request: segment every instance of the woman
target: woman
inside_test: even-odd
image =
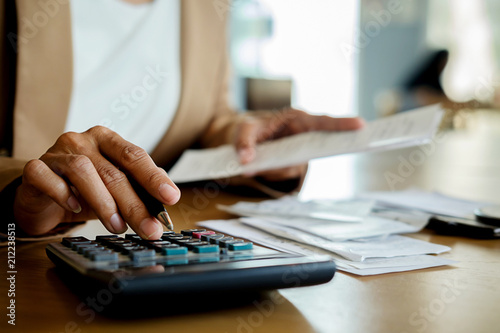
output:
[[[54,230],[60,223],[99,218],[111,233],[122,233],[128,225],[143,238],[158,239],[163,231],[160,222],[151,216],[132,188],[126,177],[132,177],[152,195],[166,205],[172,205],[180,198],[180,192],[161,166],[167,169],[184,150],[192,146],[209,147],[230,143],[234,144],[243,164],[254,159],[256,143],[283,136],[311,130],[352,130],[362,126],[361,119],[314,116],[290,108],[277,112],[237,113],[228,106],[227,93],[229,72],[226,50],[226,13],[220,10],[220,2],[189,0],[150,1],[140,0],[117,0],[93,2],[82,0],[47,0],[43,1],[17,0],[15,6],[9,1],[5,2],[2,14],[5,39],[2,51],[3,70],[2,81],[2,148],[6,156],[0,159],[0,183],[3,211],[9,214],[8,224],[14,222],[22,229],[17,235],[44,235]],[[254,175],[266,181],[265,187],[279,187],[280,182],[287,179],[301,179],[305,172],[304,165]],[[241,177],[231,181],[238,183],[258,184],[255,179]],[[135,75],[135,85],[122,83]]]

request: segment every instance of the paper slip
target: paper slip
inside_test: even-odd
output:
[[[425,254],[438,254],[451,250],[446,246],[434,244],[406,237],[394,235],[383,237],[372,238],[359,241],[351,241],[335,242],[297,230],[289,228],[284,226],[271,224],[266,221],[253,218],[242,218],[239,220],[243,223],[279,237],[288,239],[323,249],[332,252],[352,261],[362,261],[368,258],[385,258]]]
[[[427,223],[429,219],[422,219],[406,221],[397,221],[393,219],[370,215],[374,202],[367,200],[337,201],[329,200],[302,202],[295,196],[289,196],[284,198],[259,202],[239,202],[231,206],[218,206],[218,208],[236,215],[248,217],[258,217],[270,223],[286,226],[333,241],[342,241],[352,239],[372,237],[390,234],[408,233],[420,231]],[[344,223],[346,222],[357,222],[355,223]]]
[[[459,199],[451,197],[435,192],[428,192],[417,189],[410,189],[402,191],[391,191],[369,192],[358,195],[361,198],[375,200],[378,205],[390,207],[401,208],[408,210],[416,210],[417,216],[419,212],[425,212],[431,214],[437,214],[465,218],[474,218],[473,212],[475,208],[487,205],[487,203],[483,203]]]
[[[217,208],[230,213],[241,216],[261,216],[294,217],[303,217],[322,220],[344,222],[360,222],[371,212],[374,202],[368,200],[334,201],[329,202],[311,201],[304,202],[293,196],[287,196],[274,200],[267,200],[259,202],[249,202],[241,201],[231,206],[221,205],[217,205]]]
[[[419,231],[426,225],[426,221],[418,225],[411,225],[406,223],[384,218],[372,216],[365,217],[361,222],[355,223],[346,223],[340,222],[324,221],[299,217],[291,217],[262,216],[258,217],[245,217],[241,220],[248,224],[261,222],[264,220],[267,225],[283,226],[299,230],[304,233],[311,234],[321,238],[333,241],[342,241],[354,239],[367,238],[392,234],[411,233]]]
[[[324,255],[328,255],[334,259],[339,270],[362,276],[380,274],[413,270],[452,264],[456,262],[449,260],[434,256],[422,255],[402,257],[377,259],[367,259],[362,262],[353,262],[342,258],[330,252],[304,244],[281,238],[275,236],[245,225],[237,220],[213,220],[209,221],[198,222],[197,224],[205,227],[238,237],[242,237],[269,247],[285,252],[309,256]]]
[[[454,264],[456,263],[456,261],[427,255],[396,258],[390,260],[392,266],[384,267],[375,267],[371,268],[369,264],[364,268],[358,268],[343,264],[338,264],[339,270],[358,275],[366,276],[390,273],[408,271]]]
[[[177,183],[224,178],[238,175],[248,172],[254,172],[290,166],[304,163],[312,159],[317,158],[349,153],[387,150],[423,144],[431,140],[437,129],[444,111],[437,105],[422,108],[375,120],[366,124],[365,128],[355,131],[333,132],[307,132],[263,143],[256,148],[256,156],[255,160],[244,166],[239,163],[239,159],[233,146],[227,145],[215,148],[199,150],[187,150],[169,172],[170,178]]]

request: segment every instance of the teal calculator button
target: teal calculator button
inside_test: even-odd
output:
[[[229,250],[233,251],[237,251],[252,250],[253,248],[253,243],[249,242],[246,242],[242,243],[230,243],[227,245]]]
[[[181,247],[173,245],[171,246],[163,247],[161,248],[162,254],[168,256],[181,255],[185,255],[188,253],[188,249],[185,247]]]
[[[219,246],[217,245],[202,245],[200,246],[194,246],[193,251],[193,252],[198,253],[218,253],[219,251]]]

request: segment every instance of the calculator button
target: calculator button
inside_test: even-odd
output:
[[[182,246],[182,243],[188,241],[192,240],[193,239],[189,236],[186,236],[182,237],[173,237],[170,239],[172,243],[174,243],[178,244]]]
[[[179,237],[184,237],[185,235],[181,233],[170,233],[172,234],[162,235],[162,238],[166,238]]]
[[[103,252],[101,251],[106,250],[106,248],[101,246],[97,246],[99,247],[94,247],[84,248],[83,251],[83,255],[86,257],[90,257],[92,253]]]
[[[193,234],[192,234],[194,238],[200,239],[202,235],[212,235],[216,233],[212,231],[204,231],[202,232],[193,232]]]
[[[91,245],[96,243],[92,241],[88,241],[90,242],[85,242],[81,243],[77,242],[73,243],[73,245],[71,247],[72,250],[78,251],[78,248],[85,245]]]
[[[198,253],[218,253],[219,251],[219,246],[217,245],[197,245],[193,247],[193,252]]]
[[[126,234],[125,237],[125,239],[130,240],[135,242],[139,242],[143,240],[141,237],[135,234]]]
[[[192,236],[193,232],[204,232],[207,230],[205,229],[183,229],[185,230],[181,230],[181,233],[186,236]]]
[[[159,246],[162,245],[168,245],[172,243],[168,241],[159,240],[157,241],[149,242],[148,244],[153,247]]]
[[[85,249],[91,248],[95,248],[99,246],[99,244],[91,242],[92,243],[78,244],[74,244],[73,246],[73,250],[77,251],[78,253],[83,254]]]
[[[170,243],[167,241],[163,240],[159,239],[161,240],[142,240],[139,242],[138,243],[147,247],[152,248],[154,247],[154,244],[161,244],[163,242]]]
[[[73,245],[76,244],[90,243],[91,241],[84,237],[66,237],[62,239],[62,244],[70,248],[72,248]]]
[[[219,246],[227,248],[229,244],[241,243],[245,242],[243,240],[239,239],[232,239],[230,240],[226,240],[222,241],[222,239],[219,243]]]
[[[155,250],[151,249],[141,249],[139,250],[131,250],[129,253],[129,257],[133,259],[148,259],[155,258],[155,254],[156,254]]]
[[[93,261],[117,261],[118,259],[118,253],[114,252],[110,250],[106,250],[102,251],[99,251],[91,253],[90,258]]]
[[[235,251],[241,251],[252,250],[253,248],[253,243],[249,242],[241,242],[243,243],[237,242],[239,243],[228,243],[227,246],[228,250]]]
[[[211,239],[218,239],[226,237],[224,234],[207,234],[205,235],[201,235],[201,238],[199,238],[203,241],[209,241],[209,243]]]
[[[168,241],[158,240],[157,241],[153,241],[141,243],[148,247],[154,249],[158,248],[160,246],[165,245],[169,245],[172,243]]]
[[[116,251],[120,251],[121,253],[125,255],[129,255],[131,251],[139,251],[146,250],[150,249],[145,246],[139,245],[138,245],[134,243],[133,244],[127,245],[123,245],[115,249]]]
[[[163,244],[161,245],[157,245],[153,248],[156,252],[161,253],[162,253],[162,249],[164,248],[168,248],[172,246],[174,244]]]
[[[210,243],[205,241],[193,240],[194,241],[183,244],[190,250],[192,250],[197,246],[210,245]]]
[[[121,247],[125,245],[135,245],[137,244],[129,240],[122,239],[118,239],[116,240],[107,240],[105,244],[109,247],[120,250],[120,246]]]
[[[185,236],[181,234],[173,234],[175,235],[162,236],[162,240],[170,241],[174,241],[179,239],[183,239]]]
[[[189,237],[185,239],[176,240],[175,242],[181,246],[184,246],[189,243],[198,243],[202,242],[198,239],[193,239],[190,237]]]
[[[235,238],[228,236],[227,237],[217,238],[211,238],[210,241],[212,244],[218,245],[221,241],[233,240]]]
[[[166,246],[161,248],[162,254],[163,254],[167,256],[182,255],[184,255],[188,253],[188,249],[185,247],[181,247],[175,244],[171,244],[173,245]]]
[[[164,242],[167,244],[158,244],[151,248],[153,249],[157,252],[162,252],[162,248],[168,247],[172,245],[172,244],[168,242]]]
[[[95,237],[96,241],[104,241],[112,239],[115,239],[120,238],[116,235],[100,235]]]

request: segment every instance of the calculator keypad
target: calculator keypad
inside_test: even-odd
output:
[[[100,267],[107,264],[113,267],[141,267],[160,264],[167,266],[178,265],[183,265],[191,263],[202,263],[240,260],[253,258],[255,248],[252,243],[203,229],[185,229],[181,233],[165,232],[159,240],[145,240],[134,234],[127,234],[124,238],[116,235],[97,235],[95,240],[90,240],[84,237],[67,237],[62,239],[62,245],[80,256],[78,260],[87,262],[87,266]]]

